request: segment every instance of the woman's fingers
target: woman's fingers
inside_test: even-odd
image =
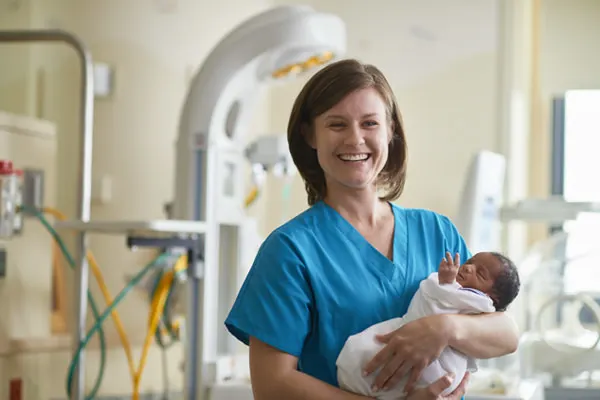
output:
[[[443,391],[450,387],[453,381],[454,376],[450,374],[439,379],[435,382],[428,386],[427,389],[428,393],[433,397],[430,398],[437,399],[441,395]]]
[[[419,368],[413,367],[407,380],[405,387],[405,391],[409,393],[413,391],[416,384],[421,375],[422,372],[424,368]]]
[[[400,379],[396,379],[396,374],[400,375],[403,369],[403,360],[398,357],[392,357],[381,370],[377,375],[372,390],[377,391],[380,389],[387,389],[394,385]]]
[[[386,345],[371,359],[364,368],[363,375],[367,376],[371,374],[379,368],[384,365],[385,362],[389,359],[392,354],[393,350],[391,346]]]
[[[466,389],[470,378],[470,374],[471,373],[467,372],[466,373],[458,387],[453,391],[451,395],[456,396],[459,398],[466,394]]]

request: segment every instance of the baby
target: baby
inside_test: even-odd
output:
[[[365,377],[362,373],[364,367],[384,346],[375,337],[394,331],[407,323],[426,316],[438,314],[472,314],[504,311],[516,297],[520,288],[520,280],[516,267],[512,261],[499,253],[489,252],[482,252],[476,254],[459,268],[459,257],[454,261],[450,253],[446,253],[446,258],[442,260],[437,273],[433,273],[421,283],[410,304],[407,312],[403,317],[393,319],[376,324],[359,333],[348,338],[336,361],[338,381],[341,389],[382,400],[401,399],[407,397],[404,388],[407,376],[398,384],[388,390],[375,392],[371,389],[378,371]],[[438,358],[423,370],[416,387],[425,387],[450,373],[454,374],[453,384],[442,394],[451,393],[459,385],[467,371],[475,372],[477,367],[474,359],[447,347],[442,352]]]

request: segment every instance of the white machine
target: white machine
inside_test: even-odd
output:
[[[285,161],[287,152],[276,139],[258,142],[254,145],[246,146],[249,122],[266,84],[283,81],[337,59],[346,52],[346,34],[344,22],[337,16],[315,12],[311,7],[295,5],[274,8],[244,22],[224,38],[209,55],[191,82],[180,120],[176,159],[175,190],[172,212],[173,219],[205,222],[205,243],[201,260],[188,276],[189,301],[186,316],[186,399],[208,399],[206,388],[227,373],[218,370],[218,365],[231,365],[222,359],[235,354],[235,343],[225,329],[223,322],[248,267],[242,260],[246,251],[243,235],[245,217],[244,202],[246,195],[244,186],[246,155],[253,164],[291,165]]]

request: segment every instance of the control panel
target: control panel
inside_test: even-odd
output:
[[[44,178],[43,171],[35,169],[16,169],[11,160],[0,160],[0,239],[8,239],[21,233],[23,228],[23,217],[27,212],[22,212],[22,208],[39,210],[43,208],[44,186]]]

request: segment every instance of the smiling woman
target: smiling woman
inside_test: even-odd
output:
[[[325,173],[325,178],[329,185],[337,185],[356,189],[368,187],[374,183],[382,170],[388,157],[388,147],[391,137],[390,121],[387,115],[385,104],[376,89],[372,88],[358,90],[350,94],[330,110],[316,118],[314,133],[308,137],[308,143],[316,150],[319,164]]]
[[[382,190],[384,200],[396,199],[404,189],[407,152],[406,139],[397,103],[389,84],[381,72],[373,66],[362,64],[354,60],[346,60],[336,64],[339,75],[324,73],[315,75],[311,85],[306,85],[299,95],[291,114],[288,126],[288,138],[291,154],[306,184],[309,205],[325,198],[327,184],[359,188],[374,183]],[[361,168],[357,173],[340,166],[340,162],[347,165],[347,160],[363,160],[357,165]],[[363,175],[359,176],[352,175],[357,182],[346,181],[345,173]]]
[[[304,181],[310,207],[271,233],[261,247],[225,323],[230,333],[250,347],[250,367],[253,393],[256,400],[283,399],[346,400],[366,398],[367,392],[340,389],[336,361],[347,338],[371,326],[403,315],[421,282],[437,269],[440,260],[446,253],[459,254],[461,264],[471,256],[464,242],[449,218],[427,210],[404,208],[392,203],[403,191],[406,174],[407,144],[397,103],[387,80],[376,67],[353,60],[343,60],[323,68],[309,80],[294,103],[288,126],[288,139],[291,155]],[[406,330],[391,333],[385,349],[394,353],[374,379],[380,388],[396,384],[406,373],[415,379],[448,345],[472,357],[501,355],[513,351],[517,338],[514,327],[503,314],[472,319],[426,317],[405,325]],[[409,400],[432,399],[458,400],[465,392],[466,380],[459,381],[450,395],[441,394],[453,382],[445,376],[425,388],[416,390],[408,395]]]

